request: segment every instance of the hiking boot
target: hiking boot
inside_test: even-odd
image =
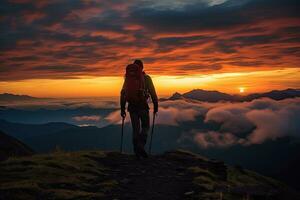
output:
[[[137,144],[136,149],[138,154],[144,158],[148,158],[148,155],[144,148],[144,145],[142,143],[138,143],[140,144]]]
[[[137,159],[138,160],[140,160],[141,156],[141,154],[138,147],[135,145],[134,146],[134,152]]]
[[[140,148],[140,152],[139,150],[140,155],[144,158],[148,158],[149,157],[147,153],[144,148]]]

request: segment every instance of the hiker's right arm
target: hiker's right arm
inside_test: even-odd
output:
[[[125,83],[124,81],[122,88],[120,96],[120,102],[121,112],[121,116],[124,117],[126,116],[126,110],[125,112],[126,108],[126,102],[125,95],[125,91],[124,87]]]

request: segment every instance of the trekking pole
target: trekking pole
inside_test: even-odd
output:
[[[153,118],[152,125],[151,134],[149,148],[149,155],[151,155],[152,141],[153,134],[154,130],[155,119],[156,113],[153,113]]]
[[[121,138],[120,149],[120,153],[122,153],[123,141],[124,125],[124,123],[125,117],[122,117],[122,123],[121,134]]]

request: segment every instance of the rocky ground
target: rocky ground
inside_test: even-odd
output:
[[[148,200],[159,199],[241,199],[249,195],[253,199],[297,199],[297,193],[278,181],[268,178],[247,170],[237,167],[226,166],[223,162],[208,159],[192,153],[184,151],[178,151],[168,152],[162,155],[151,156],[149,159],[138,160],[132,155],[122,154],[115,152],[87,151],[69,153],[65,152],[56,152],[52,154],[36,155],[31,157],[15,158],[11,158],[6,161],[0,162],[0,199],[113,199],[117,200],[130,199]]]

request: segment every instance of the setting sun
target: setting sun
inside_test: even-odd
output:
[[[245,92],[245,88],[244,87],[240,87],[239,90],[240,93],[244,93]]]

